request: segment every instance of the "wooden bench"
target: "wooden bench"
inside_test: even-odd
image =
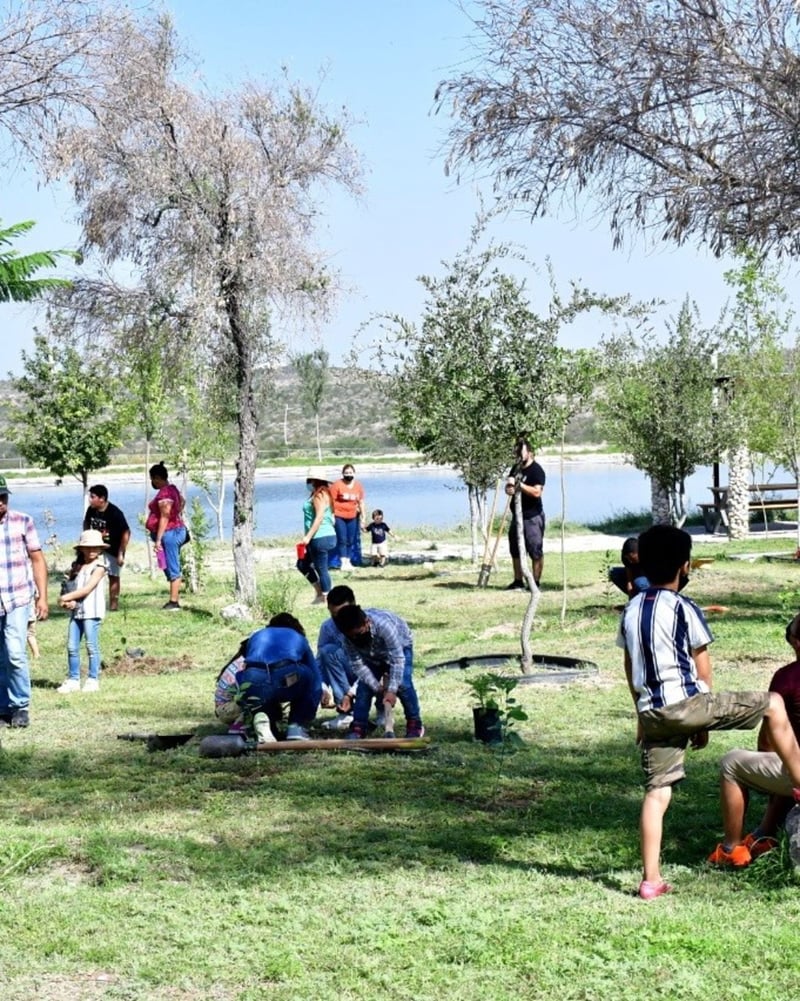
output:
[[[797,511],[798,503],[797,491],[799,486],[795,483],[769,483],[765,484],[750,484],[749,491],[758,496],[748,502],[748,513],[764,513],[785,510]],[[715,534],[721,524],[729,531],[728,506],[729,487],[709,487],[714,497],[714,501],[710,503],[701,503],[697,505],[700,509],[703,517],[705,530],[710,534]],[[795,490],[794,496],[767,499],[766,494],[786,491]]]

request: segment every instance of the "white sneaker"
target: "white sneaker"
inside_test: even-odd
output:
[[[256,738],[259,743],[275,742],[276,740],[271,728],[269,718],[265,713],[259,712],[254,715],[253,720],[253,727],[255,731]]]
[[[83,685],[82,691],[85,693],[95,692],[99,691],[99,680],[95,678],[86,678]]]
[[[346,558],[341,558],[341,565],[340,569],[343,571],[352,571],[353,567],[350,559]]]
[[[68,678],[58,687],[57,692],[60,694],[68,694],[77,692],[81,690],[80,680]]]
[[[350,714],[340,714],[335,717],[324,721],[321,725],[322,729],[339,731],[348,729],[354,717]]]
[[[288,741],[303,740],[309,740],[310,738],[308,731],[305,728],[298,724],[289,724],[287,731],[286,738]]]

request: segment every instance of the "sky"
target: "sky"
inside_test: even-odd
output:
[[[347,289],[327,326],[301,337],[291,332],[293,352],[324,344],[336,365],[350,353],[356,333],[373,314],[398,314],[417,322],[425,298],[417,276],[441,273],[441,261],[450,260],[466,245],[479,205],[478,186],[470,180],[458,185],[444,174],[444,149],[448,118],[434,114],[433,97],[437,84],[469,62],[471,23],[454,0],[226,0],[167,0],[179,34],[201,64],[201,72],[213,87],[230,89],[246,78],[277,79],[284,65],[293,79],[318,86],[321,101],[332,110],[345,106],[355,122],[350,138],[363,158],[365,194],[359,201],[337,193],[321,204],[325,218],[320,240]],[[531,221],[519,212],[491,223],[490,236],[519,244],[540,265],[550,258],[560,287],[575,279],[598,293],[664,300],[659,323],[675,315],[687,294],[698,303],[703,322],[712,325],[730,294],[722,273],[732,265],[698,249],[665,245],[651,251],[641,243],[615,251],[607,227],[601,222],[555,217]],[[19,250],[76,246],[79,236],[66,190],[37,188],[35,177],[18,168],[1,179],[0,218],[5,224],[31,218],[38,224]],[[31,345],[36,315],[34,306],[3,306],[0,376],[21,371],[20,351]],[[594,320],[564,330],[560,342],[568,348],[595,345],[603,331]],[[532,308],[544,314],[550,296],[545,279],[530,284]],[[795,276],[788,272],[782,279],[788,285]]]

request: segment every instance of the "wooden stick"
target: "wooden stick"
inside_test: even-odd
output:
[[[478,581],[478,586],[483,588],[487,584],[490,574],[495,562],[496,554],[502,536],[504,531],[506,519],[508,515],[511,499],[508,495],[506,499],[506,504],[492,551],[491,559],[482,566]]]
[[[255,750],[260,753],[267,753],[284,751],[295,752],[318,750],[339,750],[388,751],[407,749],[418,749],[429,746],[431,738],[387,738],[364,738],[353,740],[336,738],[270,742],[256,745]]]

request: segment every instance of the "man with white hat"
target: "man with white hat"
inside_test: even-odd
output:
[[[29,710],[31,687],[26,645],[29,607],[36,593],[36,614],[40,620],[48,617],[47,589],[47,567],[33,519],[25,513],[9,510],[9,490],[5,475],[0,474],[0,725],[20,728],[29,726]]]

